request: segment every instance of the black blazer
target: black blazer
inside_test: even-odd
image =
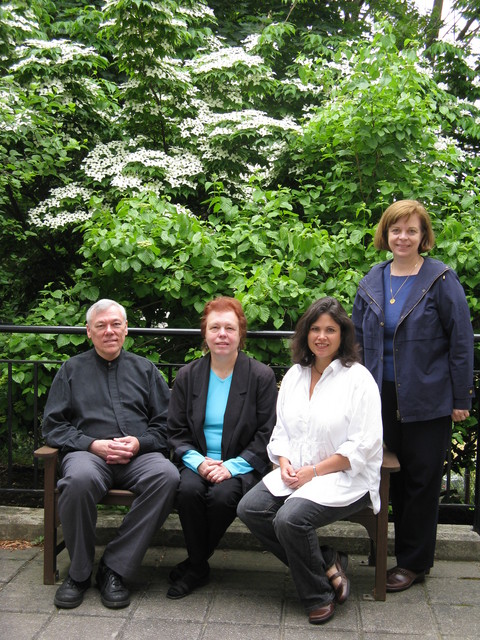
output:
[[[239,352],[235,365],[224,418],[221,452],[223,461],[241,455],[255,470],[242,477],[245,491],[254,484],[271,468],[266,450],[276,419],[277,387],[273,370],[269,367]],[[204,431],[204,425],[211,359],[209,354],[183,367],[177,373],[170,400],[167,421],[168,441],[174,453],[174,461],[178,464],[182,465],[182,456],[189,450],[195,450],[206,456],[206,441]]]

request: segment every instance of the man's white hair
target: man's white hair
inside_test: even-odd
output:
[[[116,306],[120,311],[122,315],[125,322],[127,321],[127,316],[125,308],[122,305],[115,301],[110,299],[101,299],[96,302],[87,310],[86,317],[86,323],[90,326],[90,319],[98,313],[106,310],[112,306]]]

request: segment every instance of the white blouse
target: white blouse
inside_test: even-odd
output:
[[[351,469],[316,477],[296,490],[292,490],[282,481],[279,468],[275,469],[262,479],[271,493],[277,496],[301,497],[323,505],[338,507],[351,504],[369,492],[374,514],[380,510],[379,484],[382,459],[382,427],[380,394],[373,377],[363,365],[357,363],[345,368],[337,358],[325,369],[310,398],[311,368],[295,365],[288,370],[281,384],[277,404],[277,421],[267,448],[270,459],[275,464],[279,464],[279,457],[286,457],[295,469],[318,463],[334,454],[339,454],[349,459]]]

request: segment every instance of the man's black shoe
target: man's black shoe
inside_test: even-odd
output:
[[[83,602],[84,594],[90,586],[91,582],[90,576],[87,580],[79,582],[72,579],[69,574],[62,584],[57,590],[54,599],[54,603],[57,607],[62,608],[69,609],[78,607]]]
[[[97,585],[100,590],[101,598],[103,605],[113,609],[127,607],[130,603],[130,595],[128,590],[123,583],[122,578],[115,572],[105,565],[102,558],[96,576],[96,581]]]

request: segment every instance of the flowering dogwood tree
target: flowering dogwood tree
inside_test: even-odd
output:
[[[52,4],[47,0],[34,0],[28,6],[14,0],[1,8],[0,146],[1,286],[6,302],[3,319],[24,318],[26,322],[71,323],[85,305],[100,295],[116,297],[131,307],[132,323],[190,325],[207,299],[218,294],[237,295],[244,303],[251,325],[291,329],[302,310],[317,296],[336,294],[349,308],[359,279],[376,258],[371,249],[372,228],[384,207],[397,197],[421,198],[432,213],[438,237],[438,254],[459,271],[474,311],[478,309],[478,226],[475,215],[479,197],[477,149],[480,129],[477,108],[437,79],[436,55],[426,55],[419,43],[401,34],[421,35],[422,23],[409,2],[391,3],[369,2],[370,13],[352,14],[347,2],[228,2],[200,0],[109,0],[86,5],[72,0]],[[20,291],[13,294],[9,283],[22,272]]]

